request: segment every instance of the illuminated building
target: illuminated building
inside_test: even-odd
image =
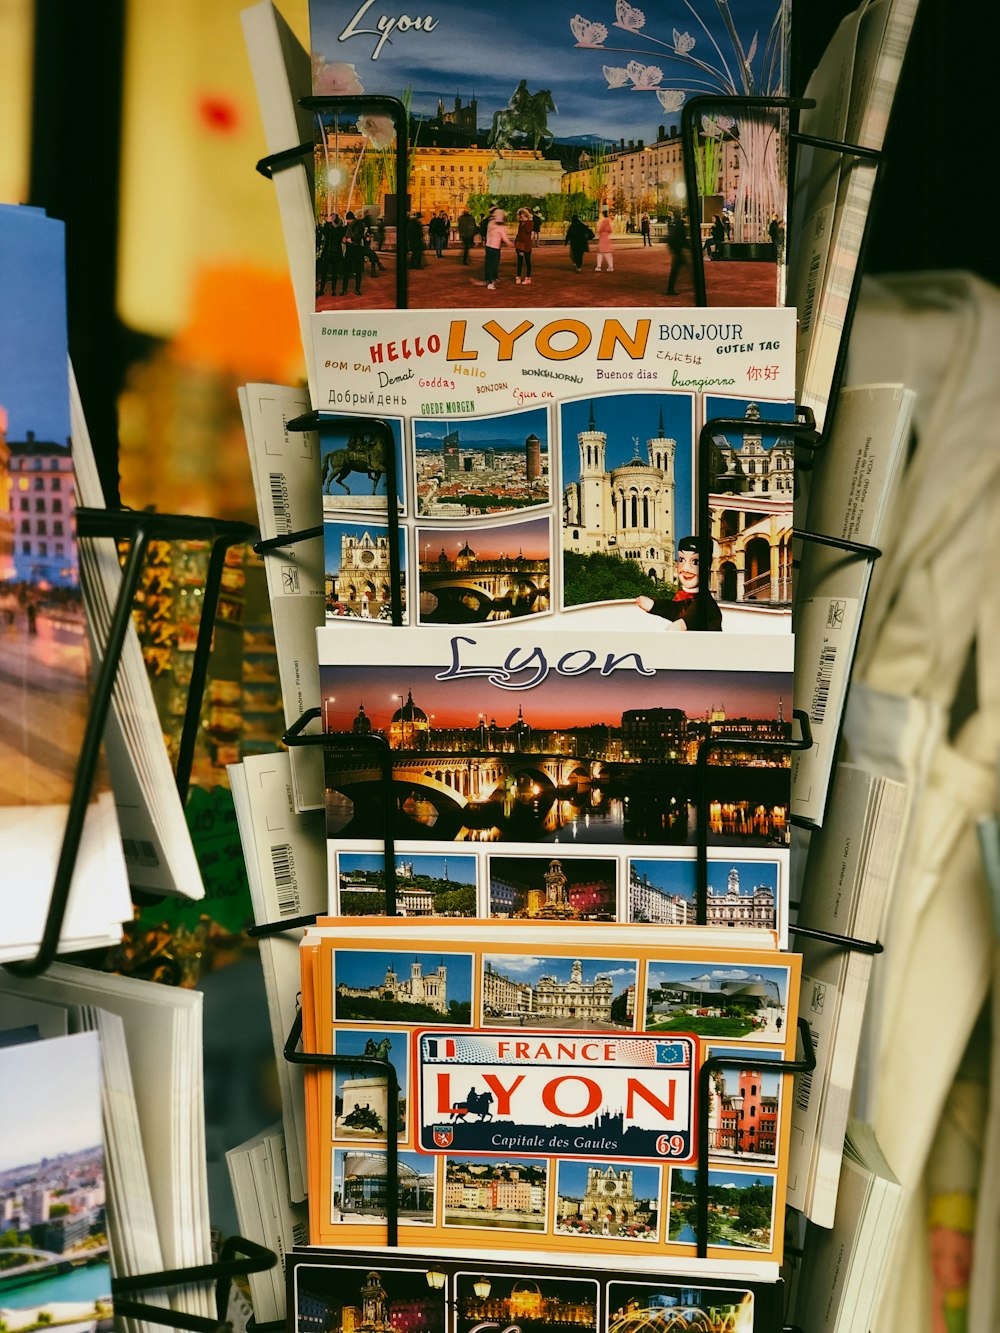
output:
[[[28,431],[24,442],[7,442],[5,448],[9,480],[10,514],[13,531],[13,578],[19,581],[65,587],[78,587],[79,579],[72,520],[75,508],[73,467],[70,445],[36,440],[33,431]],[[0,566],[4,563],[3,548],[0,544]],[[0,484],[4,483],[3,470],[0,466]]]
[[[389,742],[391,747],[414,750],[422,750],[427,748],[430,734],[430,725],[426,713],[415,704],[412,698],[412,692],[408,689],[406,702],[394,712],[390,723],[389,734]]]

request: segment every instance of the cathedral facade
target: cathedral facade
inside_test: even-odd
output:
[[[559,1196],[557,1203],[557,1230],[577,1231],[581,1222],[587,1224],[593,1233],[605,1235],[617,1235],[630,1229],[647,1233],[643,1238],[655,1239],[656,1219],[656,1200],[635,1198],[633,1168],[610,1165],[588,1165],[586,1188],[582,1199]]]
[[[641,453],[638,437],[633,437],[634,457],[620,466],[609,469],[606,462],[607,432],[598,428],[592,406],[587,430],[578,433],[579,480],[566,486],[563,495],[563,527],[564,551],[584,555],[599,552],[637,562],[648,576],[660,582],[673,582],[676,537],[675,528],[675,494],[674,467],[676,440],[665,436],[661,411],[657,437],[646,440],[645,456]]]
[[[326,577],[328,609],[342,608],[338,613],[367,618],[380,618],[383,614],[388,615],[391,601],[391,571],[388,536],[373,536],[366,530],[361,537],[344,533],[341,537],[341,555],[339,571]]]

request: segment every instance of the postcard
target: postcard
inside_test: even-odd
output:
[[[448,317],[421,312],[344,314],[318,330],[321,435],[324,450],[323,511],[377,542],[373,520],[385,529],[385,473],[393,444],[398,468],[400,524],[419,585],[415,620],[422,624],[491,624],[529,615],[578,622],[599,630],[789,634],[790,619],[794,391],[793,312],[784,309],[687,312],[674,318],[651,306],[619,314],[575,308],[549,319],[533,312],[462,310]],[[327,588],[345,562],[338,547],[328,551]],[[698,496],[701,448],[707,450],[707,495]],[[384,571],[375,551],[368,567]]]
[[[310,1155],[311,1244],[363,1242],[351,1224],[386,1226],[387,1127],[397,1126],[400,1245],[414,1245],[412,1226],[424,1226],[436,1245],[588,1252],[598,1236],[610,1253],[694,1253],[692,1185],[701,1151],[709,1157],[715,1222],[709,1241],[709,1258],[737,1249],[772,1260],[779,1256],[790,1122],[787,1076],[777,1065],[794,1054],[796,1033],[783,1019],[798,1003],[798,957],[739,945],[737,931],[712,931],[715,947],[669,946],[670,932],[649,923],[623,940],[591,924],[437,921],[422,931],[401,921],[387,950],[385,925],[340,919],[334,927],[317,927],[303,942],[303,994],[317,1050],[349,1058],[336,1070],[316,1069],[306,1101]],[[396,1073],[396,1097],[382,1069],[352,1067],[349,1056],[389,1061]],[[708,1079],[708,1104],[699,1103],[702,1076]]]
[[[791,639],[783,635],[742,639],[738,665],[713,651],[711,636],[639,634],[626,641],[612,634],[547,632],[512,627],[462,632],[386,628],[377,635],[318,632],[324,726],[344,744],[331,743],[326,752],[327,834],[339,844],[382,837],[386,799],[392,799],[397,837],[443,845],[455,842],[573,843],[573,848],[634,844],[693,847],[699,802],[704,798],[712,842],[735,851],[743,846],[773,849],[772,861],[787,855],[789,768],[784,701],[790,697]],[[550,896],[572,907],[568,885],[550,884]],[[709,763],[698,766],[699,749],[711,744]]]
[[[102,1076],[99,1037],[95,1031],[0,1047],[0,1086],[17,1090],[19,1112],[5,1126],[0,1182],[0,1214],[4,1219],[5,1264],[0,1269],[0,1323],[9,1328],[56,1322],[74,1315],[80,1319],[111,1316],[111,1275],[108,1260],[105,1163],[102,1123]]]
[[[0,921],[0,962],[34,957],[44,931],[89,711],[88,674],[92,665],[75,527],[76,477],[72,448],[63,224],[35,208],[0,206],[0,507],[0,708],[6,723],[0,731],[0,845],[6,882],[21,888],[5,895]],[[100,762],[86,812],[61,933],[63,949],[117,945],[122,924],[132,913],[121,833],[105,766]],[[125,847],[134,865],[142,861],[150,843],[129,839]],[[148,820],[133,821],[132,826],[148,833]],[[131,808],[142,805],[131,783]]]
[[[316,309],[327,314],[396,304],[396,255],[404,256],[411,307],[451,307],[499,299],[527,307],[691,302],[691,247],[703,253],[710,305],[779,303],[784,267],[786,121],[779,112],[721,102],[695,119],[693,142],[697,197],[689,197],[682,150],[681,112],[689,96],[714,92],[721,98],[787,95],[788,0],[741,0],[648,6],[597,0],[583,13],[564,0],[540,8],[517,2],[501,10],[444,0],[416,16],[358,0],[310,0],[313,92],[326,100],[314,111],[315,213],[317,228]]]
[[[559,1328],[571,1333],[630,1333],[638,1328],[729,1329],[743,1333],[764,1333],[780,1324],[780,1286],[764,1264],[743,1261],[736,1276],[717,1263],[702,1261],[696,1276],[691,1265],[658,1255],[646,1265],[641,1245],[633,1245],[632,1257],[620,1256],[616,1265],[602,1266],[597,1245],[584,1270],[557,1253],[530,1259],[493,1257],[470,1245],[464,1253],[426,1248],[403,1251],[367,1246],[362,1265],[355,1250],[292,1250],[287,1256],[289,1313],[297,1329],[319,1319],[331,1333],[350,1333],[364,1313],[366,1322],[394,1328],[405,1320],[430,1333],[443,1333],[447,1326],[466,1333],[485,1326]],[[594,1214],[593,1234],[614,1235],[620,1221],[638,1237],[646,1224],[623,1220],[645,1214],[650,1183],[638,1170],[610,1178],[595,1164],[565,1179],[567,1208],[583,1201]],[[507,1184],[512,1198],[518,1184],[531,1188],[516,1165]],[[456,1199],[467,1183],[454,1179],[452,1193]],[[484,1192],[487,1185],[476,1182],[472,1192]]]

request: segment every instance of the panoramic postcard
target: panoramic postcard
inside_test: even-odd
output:
[[[386,802],[391,800],[397,836],[417,841],[693,845],[702,808],[713,845],[786,848],[788,836],[789,765],[786,702],[791,697],[791,638],[743,639],[738,670],[712,653],[710,636],[641,634],[624,644],[613,635],[532,632],[511,627],[481,634],[412,629],[367,636],[319,631],[324,729],[344,740],[325,749],[327,835],[340,841],[381,837]],[[387,768],[358,740],[379,737],[388,747]],[[569,877],[551,892],[569,901]],[[529,883],[511,897],[528,902]],[[699,765],[698,755],[707,746],[708,763]]]

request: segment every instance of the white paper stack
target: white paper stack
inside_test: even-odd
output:
[[[3,993],[69,1007],[94,1008],[120,1020],[135,1096],[136,1126],[127,1107],[120,1125],[116,1098],[114,1145],[132,1160],[140,1146],[148,1169],[149,1190],[163,1265],[168,1270],[212,1262],[206,1172],[202,1047],[202,993],[56,963],[41,978],[24,979],[7,975],[2,982]],[[211,1318],[214,1304],[209,1285],[173,1289],[169,1299],[174,1309]],[[144,1205],[138,1197],[125,1205],[128,1213],[137,1210],[134,1261],[146,1272],[145,1258],[154,1246]],[[112,1035],[113,1076],[111,1090],[124,1086],[123,1053],[117,1035]],[[94,1021],[104,1037],[104,1017]]]
[[[270,1249],[278,1255],[279,1263],[267,1272],[250,1275],[249,1280],[256,1323],[285,1320],[286,1308],[285,1285],[285,1255],[292,1246],[307,1244],[308,1221],[306,1204],[292,1204],[288,1192],[288,1174],[284,1138],[279,1124],[226,1153],[241,1236]]]
[[[870,1125],[852,1120],[844,1147],[836,1222],[832,1231],[809,1226],[797,1286],[794,1322],[813,1333],[867,1333],[899,1220],[903,1191],[884,1158]]]
[[[822,823],[857,642],[874,563],[873,558],[811,541],[803,542],[795,596],[795,706],[809,714],[814,745],[793,756],[792,814],[816,824]],[[805,526],[808,531],[878,548],[894,515],[894,501],[903,464],[915,397],[913,392],[897,384],[863,385],[842,391],[832,435],[816,455]]]
[[[250,757],[228,769],[247,870],[255,921],[259,925],[325,912],[327,899],[326,855],[322,811],[295,813],[289,759],[285,752],[272,755]],[[300,987],[299,946],[303,930],[292,929],[260,938],[260,949],[282,1101],[290,1200],[298,1204],[306,1197],[306,1143],[303,1069],[284,1060],[283,1046],[297,1016]]]
[[[203,883],[174,778],[148,676],[135,628],[131,624],[125,635],[104,739],[129,878],[132,888],[155,894],[174,894],[193,899],[204,897]],[[84,593],[95,659],[101,659],[123,574],[113,539],[92,539],[79,541]],[[74,460],[80,504],[92,508],[106,507],[76,383],[70,370],[70,399]]]
[[[820,1227],[834,1226],[840,1162],[848,1119],[873,955],[799,936],[803,967],[799,1014],[809,1023],[817,1063],[814,1071],[797,1079],[792,1124],[788,1202]],[[883,923],[900,853],[907,808],[907,790],[903,783],[876,776],[859,767],[843,764],[836,769],[827,824],[811,838],[798,925],[865,941],[876,941]]]
[[[319,527],[323,520],[318,437],[316,431],[289,431],[287,422],[310,411],[309,399],[304,390],[252,383],[238,391],[251,464],[261,537],[267,539]],[[325,621],[323,541],[320,537],[275,549],[264,557],[286,726],[292,726],[306,710],[319,707],[320,691],[315,632]],[[296,810],[320,809],[324,804],[322,751],[314,747],[294,747],[289,753]],[[319,731],[318,720],[307,729]]]

